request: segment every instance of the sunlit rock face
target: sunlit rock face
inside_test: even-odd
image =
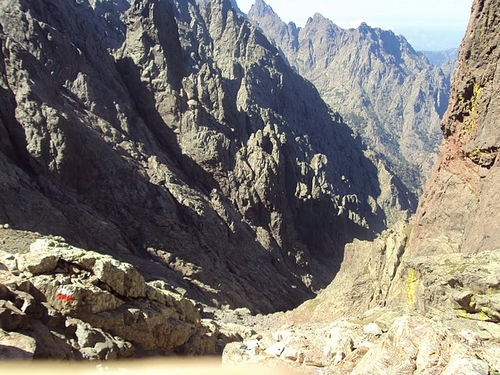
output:
[[[499,368],[500,275],[497,271],[500,265],[500,253],[498,245],[498,156],[498,61],[500,57],[497,46],[500,7],[497,2],[477,0],[473,4],[470,23],[461,48],[450,101],[442,126],[445,139],[414,220],[397,225],[384,232],[373,241],[354,241],[346,246],[342,265],[333,282],[316,297],[283,316],[275,315],[276,319],[296,326],[268,325],[267,330],[273,332],[274,343],[263,332],[258,352],[252,352],[252,340],[245,340],[246,345],[230,344],[224,354],[225,361],[232,362],[239,357],[246,361],[267,361],[266,350],[283,349],[271,360],[310,373],[316,371],[306,365],[320,366],[340,374],[395,373],[418,373],[423,370],[442,374],[463,373],[496,373]],[[371,331],[377,324],[381,331]],[[322,355],[317,348],[326,348]]]
[[[498,63],[500,52],[497,47],[498,36],[495,30],[498,23],[499,4],[494,1],[476,1],[473,7],[469,26],[461,46],[456,74],[454,78],[449,106],[442,124],[445,140],[418,210],[417,221],[411,244],[411,253],[421,255],[445,252],[458,252],[469,254],[498,249],[500,230],[499,232],[500,205],[497,195],[500,179],[498,153],[500,145],[500,118],[498,84]]]
[[[414,50],[405,38],[390,31],[370,27],[365,23],[354,29],[342,29],[318,13],[310,18],[304,27],[297,27],[294,23],[285,24],[264,0],[258,0],[248,13],[248,18],[274,43],[291,66],[315,85],[326,103],[343,114],[344,118],[389,170],[401,179],[416,197],[420,195],[436,156],[438,147],[442,140],[439,124],[448,104],[451,69],[442,69],[430,63],[424,55]]]

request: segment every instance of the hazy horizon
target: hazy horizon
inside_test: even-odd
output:
[[[413,0],[289,0],[264,0],[280,17],[285,22],[293,22],[298,26],[303,27],[309,18],[318,12],[342,28],[356,28],[363,22],[371,26],[391,30],[397,34],[403,34],[416,50],[440,51],[459,47],[467,26],[473,0],[421,0],[417,2]],[[247,13],[256,0],[236,0],[239,7],[243,12]]]

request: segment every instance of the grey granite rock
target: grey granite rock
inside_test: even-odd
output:
[[[311,84],[295,73],[266,38],[233,8],[229,0],[199,1],[114,1],[10,0],[0,3],[0,173],[2,177],[0,200],[0,222],[8,222],[15,228],[65,237],[69,244],[113,255],[126,263],[134,264],[142,275],[161,276],[193,298],[213,306],[247,307],[253,311],[268,312],[293,308],[330,282],[339,266],[345,244],[356,238],[372,238],[396,217],[406,216],[412,205],[404,187],[383,174],[360,140],[335,112],[331,111]],[[128,290],[132,296],[142,296],[145,291],[136,289],[126,270],[110,276],[103,268],[101,281],[111,276],[119,294]],[[114,281],[125,276],[120,286]]]
[[[342,114],[349,125],[358,132],[365,143],[375,152],[378,159],[418,197],[421,193],[436,156],[438,147],[442,140],[439,124],[448,103],[451,73],[444,73],[440,68],[429,63],[422,53],[416,52],[405,38],[390,31],[372,27],[363,22],[358,28],[343,29],[319,14],[311,15],[304,27],[298,27],[293,23],[285,24],[265,1],[257,0],[248,13],[248,18],[265,33],[292,67],[316,86],[322,97],[331,107]]]
[[[43,256],[29,258],[31,267],[40,271],[48,258],[53,257],[58,259],[57,268],[44,268],[42,273],[29,274],[29,282],[25,273],[16,276],[8,271],[0,271],[0,327],[5,331],[27,334],[36,340],[33,358],[74,359],[116,359],[142,355],[183,353],[212,355],[216,353],[216,337],[209,327],[202,325],[200,312],[191,301],[169,290],[166,283],[159,280],[152,281],[148,284],[132,265],[118,261],[110,256],[74,247],[53,238],[40,238],[32,246],[36,251],[14,255],[24,259],[26,255],[43,254]],[[12,354],[12,359],[16,358],[11,349],[5,352],[5,358]],[[0,345],[8,345],[7,335],[5,343],[0,338]]]

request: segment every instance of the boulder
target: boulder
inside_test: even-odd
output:
[[[381,328],[375,323],[369,323],[363,327],[363,332],[366,334],[371,335],[378,336],[382,335],[383,332]]]
[[[152,280],[148,285],[138,270],[129,263],[121,262],[111,256],[70,246],[56,238],[41,238],[34,242],[29,253],[21,252],[13,256],[24,272],[19,277],[6,270],[0,271],[0,327],[7,331],[17,331],[29,328],[37,343],[33,356],[37,358],[86,359],[115,359],[150,353],[170,353],[213,354],[218,350],[216,346],[217,338],[209,329],[200,323],[200,313],[192,301],[173,292],[173,288],[164,281]]]
[[[264,350],[264,354],[265,353],[272,356],[280,357],[281,355],[284,351],[286,347],[285,343],[281,342],[277,342],[275,343]],[[248,349],[248,344],[247,347]]]
[[[132,357],[134,350],[133,345],[129,342],[125,341],[118,336],[114,336],[100,329],[97,329],[86,323],[80,320],[72,318],[66,319],[66,327],[70,329],[73,328],[75,333],[77,346],[85,359],[96,359],[105,360]]]
[[[361,334],[362,326],[342,321],[338,321],[330,324],[320,324],[300,325],[266,334],[261,334],[245,340],[241,343],[229,343],[223,351],[223,364],[240,363],[253,363],[270,364],[296,370],[306,374],[314,374],[318,368],[326,368],[330,370],[354,350],[354,346],[359,344],[362,339]]]
[[[7,270],[11,272],[14,272],[18,270],[17,259],[13,254],[0,250],[0,270]]]
[[[36,348],[36,339],[27,335],[15,332],[7,332],[1,329],[0,330],[0,360],[4,361],[9,360],[24,360],[33,359]]]
[[[25,313],[14,306],[11,301],[0,300],[0,328],[5,331],[9,331],[22,330],[28,328],[29,324],[28,319]]]
[[[36,251],[31,251],[27,253],[23,254],[19,254],[17,258],[17,262],[18,268],[21,272],[28,272],[33,275],[37,275],[53,273],[57,267],[58,262],[59,258],[56,254],[47,252],[43,250],[38,250]]]
[[[137,298],[145,297],[146,291],[146,287],[144,279],[135,267],[127,263],[119,262],[111,258],[104,258],[104,257],[97,260],[92,270],[95,276],[99,277],[99,280],[107,285],[116,293],[124,297]]]
[[[474,368],[480,369],[488,375],[488,366],[475,358],[472,348],[461,342],[457,336],[448,328],[441,324],[420,316],[404,316],[396,319],[387,333],[368,351],[354,368],[350,375],[372,374],[435,373],[450,373],[447,369],[459,370],[459,374],[472,373],[484,373],[482,372],[466,372]],[[472,364],[461,370],[459,363],[468,362]]]

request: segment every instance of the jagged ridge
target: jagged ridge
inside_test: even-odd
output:
[[[18,0],[1,3],[0,112],[2,191],[0,198],[0,220],[17,228],[64,236],[73,245],[108,253],[135,264],[138,258],[153,261],[140,271],[155,278],[161,275],[172,284],[185,289],[191,298],[213,305],[246,306],[263,313],[296,306],[333,278],[342,258],[344,244],[356,237],[369,238],[385,227],[387,216],[411,206],[402,186],[395,182],[382,187],[374,161],[363,156],[364,146],[343,121],[324,104],[314,87],[292,71],[264,36],[232,9],[229,1],[104,1]]]
[[[439,128],[440,120],[444,113],[448,100],[450,74],[431,64],[422,54],[415,51],[404,37],[378,28],[373,28],[364,23],[355,29],[342,29],[318,13],[311,17],[303,28],[291,23],[286,25],[264,0],[257,0],[248,14],[248,18],[267,35],[295,70],[316,85],[324,100],[333,108],[341,112],[349,125],[359,133],[364,141],[394,174],[400,178],[418,198],[433,163],[442,138]]]

